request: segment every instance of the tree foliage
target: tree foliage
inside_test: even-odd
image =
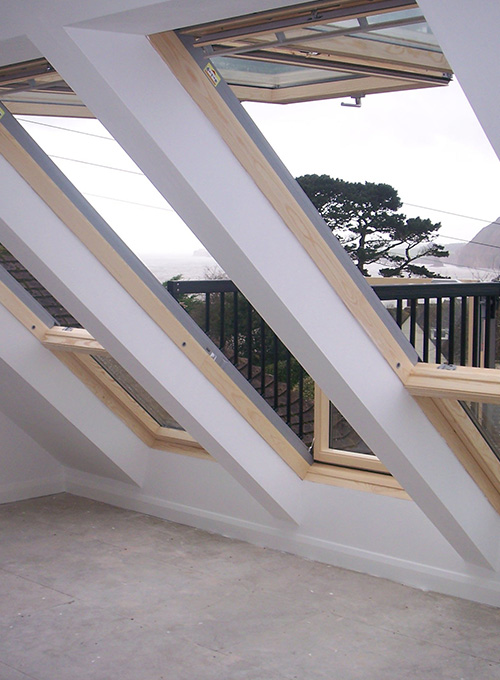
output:
[[[375,263],[383,266],[379,269],[381,276],[415,276],[443,278],[432,272],[424,264],[415,262],[424,256],[445,257],[449,254],[444,247],[433,242],[441,225],[422,218],[408,218],[400,212],[402,203],[396,190],[388,184],[349,182],[324,175],[302,175],[297,180],[328,225],[364,275],[368,275],[368,265]]]

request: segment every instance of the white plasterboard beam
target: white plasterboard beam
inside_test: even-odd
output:
[[[34,59],[41,57],[41,55],[32,43],[28,40],[26,36],[19,36],[5,40],[0,43],[0,66],[8,65]]]
[[[466,560],[482,563],[494,559],[500,519],[384,361],[372,343],[229,150],[215,130],[143,38],[70,28],[54,36],[37,35],[37,44],[75,90],[146,173],[286,343],[443,534]],[[475,514],[466,510],[473,505]]]
[[[219,20],[232,16],[238,16],[278,8],[284,5],[302,4],[303,0],[256,0],[213,0],[201,2],[197,0],[107,0],[105,4],[100,0],[67,0],[62,4],[54,0],[45,0],[37,5],[28,5],[17,0],[4,0],[2,7],[2,21],[0,25],[0,41],[14,39],[24,41],[26,35],[42,27],[46,29],[52,25],[78,25],[99,30],[122,32],[143,35],[155,32]],[[31,49],[23,53],[13,52],[17,61],[22,61],[30,58]]]
[[[285,3],[281,0],[232,0],[228,4],[227,0],[212,0],[208,2],[186,2],[186,0],[174,0],[153,3],[146,7],[144,2],[131,0],[135,6],[125,11],[117,11],[107,16],[99,16],[97,11],[94,18],[80,21],[78,25],[90,28],[123,32],[133,34],[148,34],[152,32],[220,20],[230,16],[238,16],[278,8],[284,5],[302,4],[303,0],[289,0]]]
[[[92,394],[89,390],[0,304],[0,326],[2,330],[2,341],[0,345],[0,407],[25,431],[64,465],[85,471],[93,470],[95,474],[131,482],[140,486],[145,477],[148,448]]]
[[[31,188],[4,159],[0,158],[2,181],[0,198],[0,240],[91,333],[134,378],[179,422],[270,512],[280,518],[289,520],[300,517],[300,479],[210,382],[57,217]]]
[[[453,69],[481,125],[497,154],[500,158],[500,128],[498,114],[500,99],[498,84],[500,80],[500,47],[498,36],[500,24],[500,2],[488,0],[478,0],[471,2],[464,0],[419,0],[419,4],[446,57]]]

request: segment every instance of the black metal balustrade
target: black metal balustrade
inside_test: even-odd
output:
[[[314,383],[298,362],[232,282],[225,280],[169,281],[167,287],[170,292],[271,406],[306,444],[311,444],[314,436]],[[500,365],[500,317],[496,315],[500,295],[500,282],[480,283],[457,283],[449,281],[422,283],[401,280],[397,283],[377,284],[372,287],[416,350],[422,361],[493,368]],[[78,323],[15,258],[0,243],[0,263],[56,320],[60,325],[78,327]],[[500,437],[500,418],[497,407],[469,404],[474,411],[477,421],[494,428],[496,438]],[[342,417],[337,413],[337,430]],[[350,425],[345,423],[341,426],[350,430]]]
[[[230,280],[208,280],[204,281],[168,281],[167,288],[219,348],[306,444],[312,443],[314,428],[314,382],[258,313]],[[497,357],[497,324],[496,311],[500,294],[500,283],[478,283],[432,282],[423,284],[406,282],[399,284],[379,284],[372,286],[424,362],[479,366],[495,369]]]
[[[498,320],[496,314],[500,292],[500,282],[482,283],[458,283],[445,281],[437,283],[414,284],[410,283],[373,285],[373,288],[417,351],[422,361],[432,363],[446,363],[478,367],[495,368],[499,357],[499,347],[500,334],[496,333]]]
[[[299,363],[258,313],[231,281],[223,280],[203,281],[168,281],[167,288],[211,339],[298,436],[308,445],[312,443],[314,432],[314,383]]]

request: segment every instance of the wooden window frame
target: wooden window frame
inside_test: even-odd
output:
[[[314,449],[313,453],[314,461],[313,468],[305,478],[313,481],[334,484],[351,488],[357,488],[372,492],[408,499],[408,495],[389,471],[376,456],[355,452],[349,452],[331,448],[329,444],[330,418],[330,401],[321,389],[315,384],[315,415],[314,419],[315,429]]]
[[[195,340],[179,319],[174,315],[88,219],[5,126],[0,124],[0,152],[3,156],[49,207],[54,213],[119,283],[123,288],[209,381],[302,480],[307,474],[310,464],[287,438],[284,433],[271,422],[266,415],[217,363],[211,359],[201,344]],[[0,114],[7,113],[0,107]]]
[[[87,330],[79,328],[54,327],[50,328],[30,309],[25,305],[9,287],[0,280],[0,302],[19,322],[81,381],[93,392],[95,396],[129,427],[141,440],[151,448],[213,460],[209,453],[186,431],[160,426],[90,355],[108,354],[103,346],[95,340]]]

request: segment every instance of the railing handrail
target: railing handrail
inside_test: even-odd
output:
[[[301,365],[231,280],[169,281],[166,286],[171,295],[185,305],[188,312],[231,362],[291,429],[308,445],[313,442],[314,402],[312,381]],[[188,304],[185,296],[194,295],[193,304]]]
[[[377,284],[373,284],[373,288],[381,300],[414,299],[423,299],[449,297],[472,297],[495,296],[500,297],[500,282],[458,282],[445,280],[437,282],[425,283]],[[231,280],[181,280],[179,281],[169,281],[167,286],[169,291],[176,297],[181,294],[235,292],[239,290]]]
[[[413,284],[409,283],[401,284],[377,284],[373,285],[373,289],[381,300],[416,299],[427,299],[449,297],[500,297],[500,282],[469,282],[465,283],[450,281],[444,281],[425,284]]]
[[[407,280],[403,283],[373,284],[373,288],[380,300],[393,303],[389,311],[400,328],[407,326],[405,333],[423,361],[428,362],[432,356],[438,364],[445,359],[452,363],[492,368],[496,365],[497,344],[496,339],[496,313],[500,296],[500,282],[459,282],[447,280],[424,283],[412,283]],[[206,304],[206,333],[209,329],[209,307],[211,294],[220,295],[220,304],[224,305],[225,293],[233,294],[236,305],[240,292],[231,280],[203,280],[199,281],[172,281],[168,283],[168,290],[177,299],[186,294],[204,295]],[[251,357],[249,353],[249,376],[251,365]],[[248,302],[249,315],[252,308]],[[250,333],[248,342],[252,343]]]
[[[313,397],[305,397],[305,384],[311,380],[303,368],[231,280],[169,280],[167,287],[172,296],[183,304],[213,341],[289,426],[308,444],[311,437]],[[496,337],[497,327],[496,313],[500,296],[500,282],[460,282],[448,280],[412,283],[410,279],[399,282],[392,282],[371,284],[380,300],[389,301],[388,312],[413,346],[423,362],[447,363],[495,369],[497,349]],[[188,303],[188,295],[194,295],[195,299]]]
[[[238,292],[238,289],[232,281],[224,279],[225,280],[191,280],[167,281],[167,290],[175,297],[182,294],[210,293],[233,292]]]

